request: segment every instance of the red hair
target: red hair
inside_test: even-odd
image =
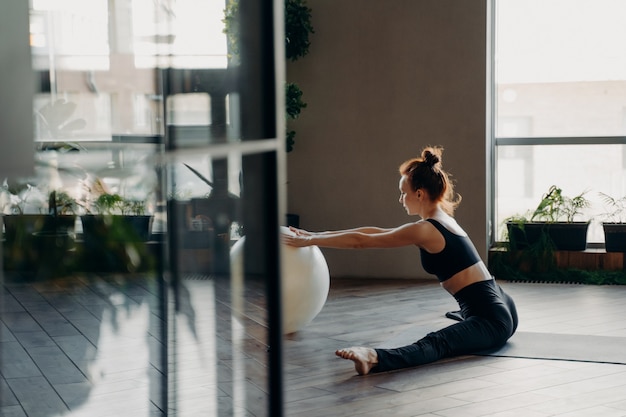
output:
[[[420,157],[412,158],[402,163],[399,168],[399,172],[402,176],[406,176],[411,189],[415,191],[422,189],[426,192],[432,201],[439,203],[444,211],[450,215],[453,215],[454,211],[461,201],[461,196],[454,193],[454,187],[450,179],[450,175],[442,169],[442,147],[427,147],[422,150]]]

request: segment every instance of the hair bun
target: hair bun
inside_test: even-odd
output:
[[[434,167],[438,162],[439,164],[440,160],[439,156],[429,150],[424,150],[423,155],[423,157],[424,163],[431,167]]]

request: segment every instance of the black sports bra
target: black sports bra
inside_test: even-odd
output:
[[[430,253],[420,247],[422,267],[429,273],[436,275],[441,283],[450,278],[457,273],[481,261],[480,256],[468,236],[461,236],[451,232],[435,219],[425,219],[429,222],[443,235],[445,242],[444,249],[437,253]]]

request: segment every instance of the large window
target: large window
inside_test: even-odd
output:
[[[588,243],[602,243],[604,238],[598,215],[605,210],[600,193],[620,197],[626,194],[626,50],[622,44],[626,36],[626,1],[620,0],[495,0],[494,130],[495,134],[495,240],[503,240],[503,221],[508,217],[533,209],[551,185],[558,185],[565,194],[573,196],[585,192],[592,205],[578,220],[594,219],[589,229]]]

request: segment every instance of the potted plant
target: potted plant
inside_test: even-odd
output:
[[[4,250],[5,267],[10,270],[31,271],[37,270],[37,277],[49,277],[62,273],[71,262],[70,257],[65,256],[69,250],[74,247],[74,227],[76,220],[77,201],[64,190],[53,190],[47,194],[47,202],[45,197],[46,193],[29,184],[23,184],[11,189],[6,179],[0,191],[0,200],[3,204],[2,208],[3,216],[5,245]]]
[[[150,238],[153,216],[147,213],[145,201],[132,200],[127,199],[118,194],[112,193],[103,193],[96,198],[89,207],[86,214],[81,215],[81,220],[83,227],[83,236],[85,240],[91,238],[90,234],[95,232],[96,236],[103,237],[102,233],[106,233],[106,238],[110,240],[125,241],[146,241]]]
[[[33,233],[35,246],[37,252],[37,277],[45,279],[65,275],[73,269],[74,263],[73,256],[68,256],[75,247],[75,233],[76,211],[78,207],[77,201],[66,192],[62,190],[54,190],[49,193],[48,202],[48,210],[42,230]]]
[[[616,198],[604,193],[599,193],[602,198],[606,211],[601,216],[603,220],[602,224],[605,237],[605,248],[607,252],[626,252],[626,196]]]
[[[63,190],[54,190],[49,193],[48,202],[48,212],[47,225],[44,229],[48,232],[59,233],[74,233],[74,227],[79,206],[76,199]]]
[[[147,244],[151,237],[151,229],[154,216],[148,213],[146,201],[127,198],[118,193],[112,191],[98,178],[89,178],[83,182],[85,194],[80,203],[85,213],[80,216],[82,227],[82,236],[80,250],[80,257],[82,261],[82,268],[90,270],[132,272],[152,267],[153,257]]]
[[[9,243],[19,235],[26,234],[73,234],[78,206],[77,201],[66,192],[62,190],[54,190],[48,193],[47,202],[42,191],[29,184],[19,188],[15,193],[10,190],[6,181],[0,191],[0,202],[2,202],[2,209],[5,232],[5,237]]]
[[[547,193],[543,195],[541,201],[533,212],[525,216],[514,216],[506,220],[508,236],[511,249],[523,249],[542,241],[553,246],[555,250],[581,251],[586,249],[586,239],[589,221],[575,221],[576,218],[582,214],[582,210],[590,206],[589,200],[585,198],[586,191],[574,197],[570,197],[563,194],[561,188],[554,185],[549,188]]]
[[[22,246],[25,240],[31,239],[34,232],[43,230],[46,218],[43,193],[35,187],[28,183],[19,185],[9,186],[6,178],[0,191],[0,200],[2,203],[2,207],[4,230],[4,237],[8,248],[14,245]],[[29,211],[36,206],[35,213]]]

